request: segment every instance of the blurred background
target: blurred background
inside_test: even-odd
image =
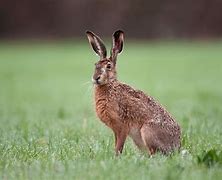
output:
[[[105,36],[109,36],[115,29],[122,29],[126,31],[128,36],[132,38],[138,38],[142,39],[147,38],[216,38],[222,36],[222,0],[164,0],[166,1],[158,0],[124,0],[120,1],[106,0],[40,0],[1,0],[0,5],[0,38],[59,38],[82,37],[86,29],[89,29]]]

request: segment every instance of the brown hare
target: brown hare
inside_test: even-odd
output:
[[[95,103],[96,113],[100,120],[113,130],[115,137],[115,151],[117,155],[122,152],[125,141],[128,135],[131,137],[138,148],[147,151],[151,155],[160,152],[164,154],[168,154],[174,150],[180,148],[180,138],[181,134],[180,127],[170,114],[156,101],[151,97],[139,90],[134,89],[128,85],[122,83],[117,80],[116,66],[117,56],[123,49],[123,31],[119,30],[113,34],[113,44],[110,57],[108,59],[106,48],[102,40],[92,32],[88,31],[86,32],[89,42],[96,54],[100,56],[100,60],[95,65],[95,71],[92,80],[95,85]]]

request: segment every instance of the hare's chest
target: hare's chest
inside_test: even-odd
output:
[[[118,115],[117,111],[115,107],[113,107],[112,103],[111,103],[107,100],[101,100],[101,99],[96,101],[96,113],[99,119],[103,122],[108,126],[111,127],[112,125],[112,124],[116,123],[116,120],[117,122],[119,118]]]
[[[96,101],[96,108],[95,106],[96,110],[96,113],[99,119],[103,121],[106,121],[104,120],[109,119],[109,115],[107,110],[107,106],[106,102],[98,101]]]

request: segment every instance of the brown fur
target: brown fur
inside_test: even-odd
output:
[[[95,72],[93,76],[93,81],[95,84],[95,99],[96,113],[100,120],[113,130],[115,137],[115,151],[117,155],[122,152],[125,141],[128,135],[132,138],[137,147],[143,150],[147,150],[150,156],[158,151],[167,154],[180,147],[180,138],[181,134],[180,127],[168,112],[156,101],[151,97],[139,90],[136,90],[129,86],[118,81],[116,77],[116,55],[122,51],[123,41],[123,31],[116,31],[113,36],[113,46],[110,58],[104,58],[102,50],[106,51],[105,47],[100,38],[97,44],[99,46],[101,42],[101,47],[93,47],[101,50],[96,53],[102,58],[96,64]],[[91,33],[87,33],[89,40],[99,37]],[[91,43],[92,47],[97,43]]]

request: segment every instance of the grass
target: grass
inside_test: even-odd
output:
[[[151,158],[137,150],[129,138],[126,143],[124,151],[121,157],[115,157],[113,147],[113,133],[96,118],[93,108],[92,86],[90,81],[96,59],[86,40],[85,41],[33,43],[24,42],[20,44],[0,43],[0,50],[0,175],[0,179],[130,179],[221,179],[222,175],[222,120],[222,85],[221,81],[222,73],[222,42],[127,42],[123,53],[119,56],[118,65],[119,79],[152,95],[168,109],[178,121],[183,131],[182,148],[189,152],[184,154],[177,152],[167,157],[158,154]]]

